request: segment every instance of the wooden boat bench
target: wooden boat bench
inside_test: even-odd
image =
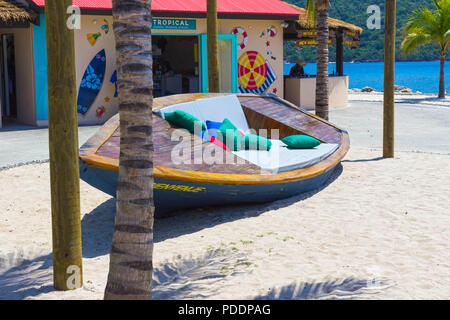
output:
[[[321,161],[338,149],[338,143],[323,143],[319,146],[313,149],[305,149],[299,150],[289,149],[284,143],[279,140],[289,135],[298,134],[305,134],[301,131],[293,128],[283,123],[270,118],[259,112],[255,111],[241,103],[236,95],[226,95],[181,103],[162,108],[157,111],[158,115],[164,118],[164,113],[181,110],[189,113],[206,123],[207,120],[221,122],[227,117],[239,129],[245,133],[250,133],[252,129],[258,135],[260,130],[266,129],[264,132],[269,139],[272,131],[267,129],[269,128],[278,130],[279,135],[278,139],[271,139],[272,143],[272,147],[270,151],[255,150],[244,150],[232,152],[237,156],[259,167],[268,173],[285,172],[310,166]],[[249,118],[253,124],[259,124],[257,128],[251,127],[248,122]]]

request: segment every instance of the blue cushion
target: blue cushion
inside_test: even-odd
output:
[[[217,122],[208,120],[206,120],[206,124],[208,131],[209,136],[211,137],[218,138],[218,134],[217,132],[220,127],[222,124],[221,122]]]
[[[205,130],[201,132],[201,138],[207,141],[210,141],[210,136],[209,138],[208,132],[209,131]]]

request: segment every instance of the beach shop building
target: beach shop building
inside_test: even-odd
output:
[[[283,98],[284,85],[283,76],[283,31],[290,22],[297,21],[300,13],[282,1],[276,0],[218,0],[220,80],[222,92],[241,92],[275,94]],[[1,112],[3,123],[13,122],[45,127],[48,123],[47,59],[44,0],[16,0],[11,2],[25,15],[17,20],[3,19],[0,26]],[[153,27],[154,89],[155,97],[180,93],[207,92],[207,41],[206,0],[152,0]],[[80,124],[93,124],[102,123],[118,112],[115,54],[115,42],[112,25],[112,0],[73,0],[73,4],[80,8],[80,16],[72,16],[70,9],[67,16],[69,21],[75,21],[76,70],[78,96],[77,107]]]

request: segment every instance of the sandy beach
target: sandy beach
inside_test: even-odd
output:
[[[385,160],[380,158],[380,152],[368,149],[353,148],[335,173],[329,184],[322,189],[305,195],[264,205],[196,209],[155,222],[154,275],[154,299],[387,299],[448,299],[450,290],[450,199],[450,158],[446,155],[435,155],[401,152],[393,159]],[[0,185],[4,186],[0,200],[0,299],[102,299],[107,275],[115,204],[112,198],[82,182],[81,188],[84,270],[84,289],[66,292],[54,291],[52,284],[51,229],[48,163],[9,168],[0,172]]]
[[[448,299],[450,295],[450,169],[450,110],[447,106],[449,98],[434,106],[433,98],[409,96],[408,102],[401,102],[405,95],[396,95],[396,155],[394,159],[381,159],[382,113],[382,94],[350,94],[349,108],[330,111],[330,121],[349,131],[352,146],[347,156],[324,187],[307,194],[263,205],[229,206],[196,209],[174,214],[170,217],[156,220],[154,228],[154,274],[153,299]],[[0,242],[0,299],[102,299],[107,277],[115,209],[115,199],[81,181],[81,214],[83,242],[83,266],[84,288],[73,291],[54,291],[52,279],[51,226],[50,197],[48,151],[38,144],[45,132],[22,134],[17,130],[14,142],[15,150],[30,150],[19,158],[9,157],[0,171]],[[12,131],[0,132],[0,151],[9,154]],[[96,128],[80,128],[84,139]]]

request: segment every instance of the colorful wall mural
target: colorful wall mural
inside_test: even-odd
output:
[[[283,91],[283,34],[281,25],[281,21],[241,20],[220,20],[219,25],[219,33],[225,33],[228,27],[229,32],[238,36],[238,70],[239,92],[243,93],[270,94],[275,94],[282,97]]]
[[[116,83],[110,81],[116,73],[115,60],[115,46],[114,35],[110,28],[112,24],[112,17],[108,16],[95,16],[83,15],[81,21],[81,29],[75,31],[76,64],[78,96],[77,103],[78,118],[80,124],[97,124],[102,123],[118,112],[118,104]]]
[[[105,122],[118,111],[117,73],[115,63],[115,46],[114,35],[112,31],[112,17],[108,16],[84,15],[81,22],[81,29],[75,32],[77,83],[79,90],[78,100],[79,124],[93,124]],[[237,35],[238,85],[238,91],[245,93],[255,93],[276,94],[282,96],[283,92],[283,33],[281,27],[281,21],[273,21],[226,19],[220,19],[219,24],[219,34],[228,35],[233,34]],[[153,30],[153,34],[172,34],[181,35],[185,33],[191,35],[200,35],[206,33],[206,19],[196,19],[195,29],[185,30],[171,29]],[[105,60],[105,69],[95,70],[92,64],[99,52],[104,52]],[[90,79],[96,83],[96,90],[89,90],[82,86]],[[102,76],[95,80],[93,74]],[[102,85],[97,85],[99,80]]]

